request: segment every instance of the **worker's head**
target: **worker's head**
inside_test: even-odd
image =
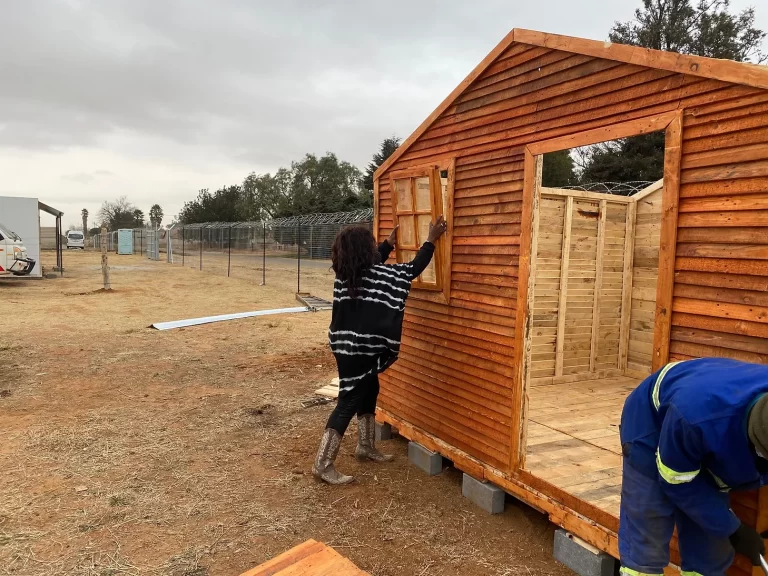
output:
[[[337,235],[331,250],[332,268],[338,278],[346,282],[350,295],[354,297],[360,285],[364,271],[380,261],[380,256],[372,233],[366,226],[350,226],[340,231]]]
[[[757,400],[752,407],[748,416],[747,426],[749,438],[757,453],[761,458],[768,459],[768,394],[763,394]]]

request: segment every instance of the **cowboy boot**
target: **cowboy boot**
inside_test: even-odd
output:
[[[386,455],[377,450],[375,446],[375,418],[373,414],[358,415],[358,444],[355,453],[356,458],[359,460],[369,459],[376,462],[388,462],[393,460],[394,456],[390,455]]]
[[[348,476],[340,473],[334,468],[334,463],[340,448],[342,437],[337,431],[331,428],[327,428],[324,432],[316,458],[312,468],[312,472],[315,477],[333,485],[349,484],[355,479],[351,476]]]

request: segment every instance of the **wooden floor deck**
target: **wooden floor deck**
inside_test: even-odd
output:
[[[552,484],[618,517],[621,485],[621,449],[619,437],[619,425],[621,412],[625,398],[639,383],[638,379],[620,376],[609,378],[564,384],[532,385],[529,390],[528,430],[527,435],[526,469]]]
[[[240,576],[370,576],[365,572],[359,569],[349,560],[345,558],[328,546],[310,539],[302,544],[257,567],[245,572]]]

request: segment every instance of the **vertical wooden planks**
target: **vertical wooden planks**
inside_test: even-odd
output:
[[[607,204],[606,200],[601,200],[599,204],[599,215],[597,235],[597,244],[593,309],[592,326],[589,364],[590,372],[595,372],[599,345],[600,308],[602,291],[603,272],[603,262],[605,247],[605,233],[607,213]]]
[[[627,369],[630,333],[630,325],[632,296],[633,262],[637,205],[633,202],[627,206],[625,239],[624,250],[623,273],[622,296],[619,343],[619,351],[618,368],[623,371]]]
[[[632,280],[627,368],[636,372],[650,374],[652,366],[655,303],[657,291],[662,199],[662,189],[660,188],[638,200],[636,207],[634,243],[632,267]]]
[[[682,112],[679,112],[666,129],[664,177],[659,255],[659,272],[656,299],[653,349],[652,370],[656,370],[666,364],[669,358],[673,292],[678,220],[678,213],[682,144]]]
[[[568,281],[571,239],[571,233],[573,217],[573,197],[569,196],[566,200],[563,231],[562,248],[562,255],[560,277],[560,289],[558,307],[556,341],[555,372],[555,376],[562,376],[563,372],[563,363],[565,336],[565,321],[567,306]]]
[[[532,344],[529,377],[533,379],[555,376],[555,368],[557,329],[559,314],[560,289],[563,252],[563,230],[566,206],[566,198],[547,196],[542,192],[539,204],[538,228],[533,232],[537,235],[536,268],[532,317]]]

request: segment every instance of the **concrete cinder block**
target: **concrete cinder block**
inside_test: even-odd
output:
[[[505,506],[505,492],[498,487],[490,483],[480,481],[465,473],[464,472],[462,484],[462,495],[476,505],[490,514],[496,514],[503,513]]]
[[[615,572],[616,560],[609,555],[599,551],[564,530],[560,529],[555,532],[553,557],[581,576],[613,576]]]
[[[443,459],[441,455],[431,451],[417,443],[413,442],[409,442],[408,447],[408,458],[410,462],[431,476],[439,474],[442,470],[443,463]]]
[[[386,423],[378,423],[378,421],[375,425],[375,441],[384,441],[392,439],[393,431],[391,425]]]

